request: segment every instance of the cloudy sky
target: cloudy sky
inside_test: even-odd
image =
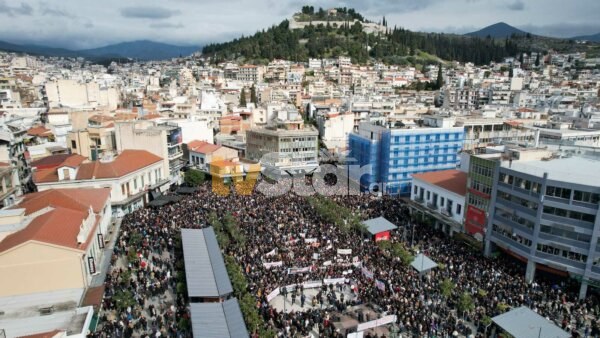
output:
[[[353,7],[372,21],[379,21],[384,14],[390,26],[397,25],[413,30],[455,33],[463,33],[476,30],[493,23],[503,21],[532,33],[551,36],[566,37],[600,32],[600,0],[366,0],[324,1],[270,0],[14,0],[0,0],[0,39],[16,43],[36,43],[69,48],[90,48],[118,42],[145,39],[184,45],[202,45],[206,43],[224,41],[244,34],[248,35],[281,21],[299,10],[305,4],[326,8],[333,7]]]

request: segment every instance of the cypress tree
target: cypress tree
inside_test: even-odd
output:
[[[258,103],[258,99],[257,98],[255,85],[253,84],[251,88],[251,101],[252,103],[256,104]]]
[[[246,107],[246,97],[245,90],[243,87],[240,94],[240,100],[239,105],[242,107]]]
[[[444,83],[443,79],[442,64],[440,63],[438,67],[438,73],[437,78],[436,85],[438,89],[442,88],[442,87]]]

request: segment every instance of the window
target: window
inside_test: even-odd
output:
[[[600,199],[600,194],[596,193],[585,192],[581,191],[575,190],[573,195],[573,199],[574,201],[578,201],[586,203],[598,204],[598,203]]]
[[[88,257],[88,265],[89,273],[91,274],[95,274],[96,272],[96,267],[95,262],[93,257]]]
[[[571,195],[571,189],[564,188],[558,187],[548,186],[546,189],[546,195],[548,196],[560,198],[565,199],[570,199]]]
[[[98,239],[98,245],[100,249],[104,249],[105,247],[103,236],[102,234],[99,234],[97,235]]]
[[[595,215],[584,213],[557,208],[546,206],[544,206],[543,213],[563,217],[567,217],[576,220],[593,223],[595,222]]]
[[[462,205],[458,204],[457,203],[456,210],[456,214],[459,215],[461,214]]]
[[[138,189],[137,188],[137,178],[134,178],[133,181],[134,190]]]
[[[415,185],[413,189],[413,193],[416,195],[418,191],[418,187]]]
[[[427,191],[426,197],[427,195],[427,200],[430,200],[430,191]]]
[[[75,140],[71,140],[71,148],[73,149],[77,149],[77,145]]]

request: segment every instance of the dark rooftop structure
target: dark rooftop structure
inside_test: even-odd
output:
[[[191,310],[192,331],[194,337],[213,338],[240,338],[249,336],[243,318],[237,299],[233,298],[221,303],[194,303],[190,304]]]
[[[221,300],[228,298],[233,292],[232,286],[225,265],[213,228],[210,227],[202,229],[181,229],[181,233],[183,249],[188,295],[192,302],[220,299]]]

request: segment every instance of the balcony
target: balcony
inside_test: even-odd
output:
[[[170,162],[171,161],[183,156],[183,152],[179,149],[176,150],[178,151],[169,150],[168,158]]]
[[[441,214],[447,217],[451,217],[453,216],[452,212],[451,212],[446,209],[442,209],[441,212]]]
[[[435,210],[437,210],[437,205],[435,203],[429,202],[427,204],[428,209],[429,208]]]
[[[420,203],[422,204],[424,201],[423,197],[415,197],[414,200],[415,202]]]

